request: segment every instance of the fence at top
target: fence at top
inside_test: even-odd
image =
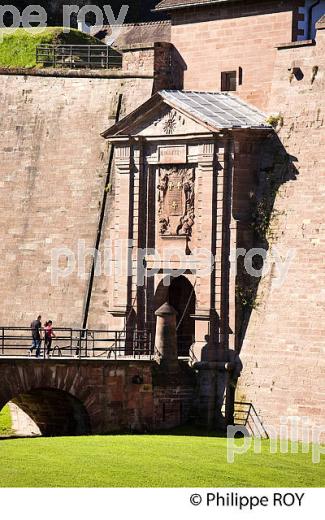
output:
[[[111,331],[69,328],[55,328],[54,332],[56,336],[52,338],[52,343],[49,357],[88,358],[99,358],[114,359],[126,357],[130,357],[138,359],[143,357],[153,359],[153,347],[150,332],[136,330],[131,334],[127,333],[123,330],[115,330]],[[29,351],[32,345],[32,333],[31,328],[17,327],[0,327],[0,357],[25,357],[29,355]],[[47,351],[43,339],[41,343],[41,357],[47,357]],[[32,354],[35,355],[35,349]]]
[[[36,63],[48,67],[61,68],[88,69],[111,69],[113,68],[122,69],[122,54],[108,46],[104,45],[55,45],[39,44],[36,48]]]

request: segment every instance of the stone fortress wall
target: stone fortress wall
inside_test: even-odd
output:
[[[2,132],[0,156],[1,184],[1,250],[2,266],[0,274],[1,311],[1,324],[27,325],[39,312],[62,326],[81,326],[87,278],[82,279],[76,272],[56,285],[51,284],[51,251],[55,248],[69,248],[76,253],[78,239],[84,240],[86,247],[92,247],[96,233],[101,201],[106,175],[107,150],[100,134],[110,121],[114,121],[119,93],[128,92],[123,98],[125,112],[131,111],[142,99],[150,97],[152,88],[152,79],[130,78],[124,79],[52,77],[21,75],[0,75],[2,111],[0,117]],[[85,269],[89,270],[89,260]]]
[[[87,73],[80,71],[54,71],[0,70],[0,120],[2,132],[0,147],[0,206],[1,210],[0,245],[1,263],[0,278],[0,321],[2,325],[26,326],[40,313],[47,319],[51,318],[57,326],[82,327],[91,260],[91,256],[86,257],[86,277],[79,276],[77,268],[73,268],[73,274],[53,284],[51,278],[51,263],[54,249],[65,248],[77,255],[79,240],[83,240],[86,248],[94,248],[106,179],[109,155],[106,142],[100,134],[115,121],[119,104],[121,117],[129,113],[152,95],[153,91],[168,85],[172,47],[168,44],[148,44],[142,47],[138,45],[125,48],[123,70]],[[59,265],[61,271],[68,267],[69,261],[62,256]]]
[[[244,367],[236,399],[252,402],[268,428],[271,424],[278,429],[281,417],[299,416],[307,418],[305,424],[314,428],[324,426],[325,386],[324,348],[325,272],[324,266],[325,250],[324,206],[325,162],[321,151],[325,143],[324,120],[325,56],[325,22],[319,22],[315,45],[307,44],[282,46],[278,49],[268,110],[283,117],[283,125],[279,132],[279,136],[296,169],[296,179],[284,184],[277,195],[275,204],[274,237],[272,245],[276,247],[283,259],[292,252],[293,258],[282,286],[278,287],[275,281],[277,274],[274,266],[259,286],[258,307],[252,314],[241,354]],[[299,425],[299,436],[302,434],[302,418]],[[292,76],[292,68],[296,68],[296,76]]]

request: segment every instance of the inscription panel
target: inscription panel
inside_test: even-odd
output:
[[[159,164],[185,164],[187,161],[187,152],[186,145],[179,145],[175,146],[159,146]]]

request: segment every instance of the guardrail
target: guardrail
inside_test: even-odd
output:
[[[131,357],[137,359],[144,357],[152,359],[154,352],[150,333],[144,329],[143,331],[135,330],[130,334],[120,330],[107,331],[103,330],[68,328],[55,328],[54,331],[57,336],[52,338],[52,343],[49,357],[89,358],[100,357],[105,357],[108,359],[114,359],[126,357]],[[32,334],[30,328],[18,327],[8,327],[0,326],[0,357],[28,357],[32,343]],[[47,351],[43,339],[41,343],[41,357],[47,358]]]
[[[113,68],[122,69],[122,54],[108,46],[104,45],[53,45],[39,44],[36,48],[36,63],[46,67],[84,69],[109,69]]]
[[[246,428],[250,435],[268,439],[269,437],[261,419],[258,414],[252,402],[234,401],[234,421],[235,425],[242,426]],[[225,414],[225,403],[224,401],[222,410]]]

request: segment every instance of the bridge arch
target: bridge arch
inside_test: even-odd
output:
[[[10,401],[18,407],[18,408],[27,414],[38,427],[42,435],[47,436],[85,435],[90,433],[90,423],[88,414],[83,404],[76,398],[67,392],[62,391],[49,388],[32,389],[30,392],[19,394]]]
[[[38,427],[43,436],[85,435],[96,431],[98,419],[98,405],[95,401],[90,387],[87,383],[78,364],[68,366],[58,363],[44,362],[39,360],[11,361],[6,367],[2,361],[0,368],[0,410],[10,401],[27,414]]]

